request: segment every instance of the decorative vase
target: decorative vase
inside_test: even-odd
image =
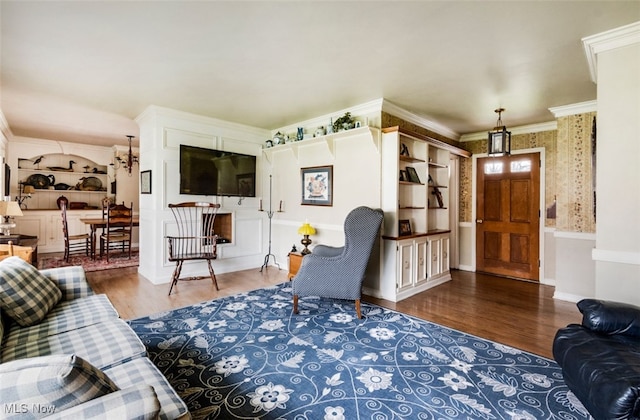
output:
[[[303,140],[304,136],[304,131],[303,127],[298,127],[297,129],[297,133],[296,137],[297,141],[299,141]]]

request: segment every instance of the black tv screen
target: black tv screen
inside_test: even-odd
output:
[[[256,156],[185,145],[180,145],[180,194],[251,197],[255,197]]]

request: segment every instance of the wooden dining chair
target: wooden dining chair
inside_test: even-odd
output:
[[[205,278],[210,278],[217,291],[219,289],[211,261],[217,258],[217,236],[214,231],[214,221],[220,204],[193,202],[184,202],[177,204],[168,204],[175,218],[177,233],[166,237],[168,241],[169,260],[176,263],[172,278],[169,295],[179,280],[193,280]],[[206,261],[210,276],[196,276],[180,278],[183,262],[201,260]]]
[[[67,216],[67,210],[68,200],[60,200],[59,202],[62,218],[62,224],[64,240],[64,260],[69,263],[69,258],[72,253],[84,253],[86,256],[90,255],[91,245],[91,237],[88,233],[74,234],[70,234],[69,231]]]
[[[129,259],[131,259],[131,245],[133,226],[133,202],[129,208],[122,204],[109,205],[106,212],[106,226],[103,233],[100,236],[100,254],[101,258],[105,254],[108,263],[111,250],[117,250],[123,253],[127,251]]]

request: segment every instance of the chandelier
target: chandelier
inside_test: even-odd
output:
[[[511,132],[507,130],[501,119],[501,115],[505,110],[503,107],[495,110],[498,115],[498,119],[495,128],[488,132],[488,154],[491,156],[496,156],[509,155],[511,146]]]
[[[115,161],[111,165],[117,170],[120,168],[124,168],[128,173],[130,177],[132,174],[132,169],[133,165],[139,163],[139,157],[133,154],[132,149],[132,140],[136,136],[127,135],[129,148],[127,154],[117,154],[115,157]]]

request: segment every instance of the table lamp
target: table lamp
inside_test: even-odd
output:
[[[301,242],[304,246],[304,248],[301,252],[302,255],[306,255],[312,252],[308,249],[308,245],[312,242],[309,238],[310,235],[316,234],[316,230],[306,221],[298,230],[298,234],[304,235]]]
[[[17,216],[22,216],[23,214],[18,203],[14,201],[0,201],[0,216],[4,216],[3,223],[0,223],[0,232],[4,235],[10,235],[10,230],[16,227],[16,223],[10,222],[10,218]]]

